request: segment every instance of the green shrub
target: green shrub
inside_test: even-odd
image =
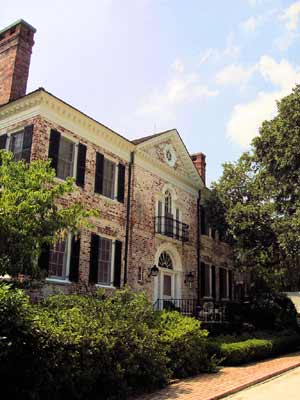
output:
[[[247,303],[233,303],[228,305],[228,313],[229,321],[235,326],[237,331],[243,331],[245,324],[251,324],[248,326],[252,326],[257,330],[265,330],[270,329],[279,331],[285,329],[297,329],[297,312],[293,303],[286,295],[280,294],[268,294],[255,299],[251,302]]]
[[[7,337],[5,345],[10,350],[6,352],[1,340],[1,367],[2,389],[13,398],[53,400],[60,399],[125,399],[128,394],[155,389],[166,384],[170,376],[170,372],[166,366],[168,361],[165,350],[157,339],[157,320],[144,295],[134,294],[127,290],[116,292],[115,296],[105,299],[101,296],[92,297],[59,295],[50,298],[40,305],[30,305],[28,299],[22,291],[2,287],[0,291],[0,308],[1,314],[0,327],[1,337]]]
[[[259,360],[280,354],[295,350],[300,343],[300,336],[294,332],[285,332],[280,335],[271,337],[268,335],[263,338],[253,338],[234,342],[229,340],[229,338],[225,339],[219,339],[219,349],[218,356],[223,359],[223,365],[237,365]]]
[[[200,323],[197,319],[182,316],[179,312],[169,312],[165,311],[160,313],[159,320],[159,338],[163,346],[167,351],[169,359],[168,367],[173,371],[173,376],[177,378],[185,377],[197,374],[201,372],[208,372],[216,369],[216,360],[213,353],[211,344],[206,339],[208,335],[208,331],[200,329]]]

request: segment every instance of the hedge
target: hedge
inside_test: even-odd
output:
[[[219,349],[217,352],[218,356],[223,360],[222,364],[231,366],[243,364],[263,359],[280,354],[295,350],[300,344],[300,336],[295,332],[287,332],[286,334],[265,338],[253,338],[239,342],[225,343],[219,344]]]

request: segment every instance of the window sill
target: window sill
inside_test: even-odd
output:
[[[125,204],[122,202],[120,202],[116,199],[118,198],[111,198],[99,193],[95,192],[93,193],[96,195],[105,201],[106,201],[113,204]]]
[[[46,282],[52,283],[63,284],[72,284],[72,282],[67,279],[51,278],[46,278]]]
[[[98,288],[111,289],[116,290],[116,287],[112,285],[98,284],[99,283],[95,284],[95,287]]]

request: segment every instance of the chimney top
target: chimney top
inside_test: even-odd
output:
[[[192,160],[199,174],[202,178],[205,185],[206,179],[206,155],[201,152],[197,152],[199,153],[192,154],[191,157]]]
[[[34,33],[36,33],[36,29],[31,25],[24,20],[23,19],[19,19],[5,28],[1,30],[0,31],[0,36],[7,31],[19,25],[21,25],[25,26],[29,29]]]
[[[37,30],[29,24],[21,19],[8,26],[0,31],[0,106],[24,96],[26,92],[32,48],[34,44],[34,35]]]

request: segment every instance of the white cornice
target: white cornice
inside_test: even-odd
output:
[[[178,134],[174,136],[174,130],[159,136],[139,145],[135,145],[118,134],[42,89],[38,89],[24,97],[0,107],[0,132],[10,126],[40,115],[51,122],[61,126],[66,129],[71,131],[91,142],[104,148],[123,159],[129,161],[131,152],[136,150],[136,162],[144,168],[170,182],[175,185],[180,186],[191,193],[196,194],[199,189],[203,187],[201,179],[196,172],[192,162]],[[147,147],[163,140],[165,140],[172,136],[172,142],[176,148],[178,154],[183,159],[187,169],[187,173],[183,174],[164,163],[150,156],[147,152]]]

